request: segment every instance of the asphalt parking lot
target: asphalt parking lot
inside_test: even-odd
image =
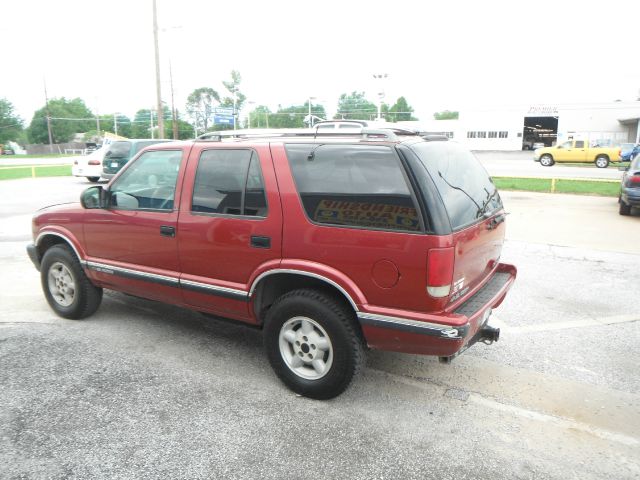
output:
[[[640,314],[634,294],[640,280],[640,216],[619,217],[615,199],[507,192],[502,195],[509,215],[503,261],[517,265],[520,276],[504,304],[494,314],[503,331],[499,342],[493,346],[477,345],[447,367],[428,357],[370,351],[364,375],[343,395],[326,403],[298,397],[281,385],[267,364],[259,331],[205,317],[189,311],[110,292],[96,315],[84,321],[61,320],[50,311],[40,290],[39,277],[23,250],[30,237],[29,217],[36,206],[76,198],[89,183],[71,177],[0,182],[0,306],[0,478],[295,478],[319,475],[326,478],[541,479],[631,479],[640,477],[640,380],[637,347],[640,336]]]

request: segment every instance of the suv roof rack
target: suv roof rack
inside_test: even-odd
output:
[[[307,138],[311,137],[312,139],[329,137],[338,138],[345,138],[354,137],[369,140],[380,140],[397,141],[399,136],[420,136],[420,132],[411,129],[389,128],[363,128],[359,131],[318,131],[314,129],[258,129],[230,130],[210,132],[205,133],[197,137],[196,140],[203,141],[220,142],[224,140],[234,140],[287,137]]]

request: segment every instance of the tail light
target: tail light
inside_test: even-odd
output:
[[[101,162],[98,160],[89,160],[88,163],[88,165],[92,165],[96,166],[97,165],[101,165]]]
[[[627,178],[627,186],[634,187],[640,187],[640,174],[636,174]]]
[[[428,250],[427,265],[427,291],[430,296],[437,298],[447,297],[450,293],[453,274],[455,251],[453,247],[447,248],[437,248]]]

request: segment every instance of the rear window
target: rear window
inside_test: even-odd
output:
[[[328,224],[360,228],[416,232],[422,229],[417,209],[403,168],[395,151],[388,146],[360,145],[309,145],[291,144],[286,146],[288,157],[299,194],[305,211],[310,220],[319,224]]]
[[[485,214],[489,214],[501,208],[502,204],[499,194],[488,173],[472,153],[454,142],[425,142],[411,145],[411,149],[417,156],[432,178],[440,194],[448,214],[452,230],[458,230],[474,223]]]
[[[131,142],[125,141],[118,141],[112,143],[109,147],[107,154],[108,157],[113,158],[121,158],[129,156],[129,152],[131,148]]]

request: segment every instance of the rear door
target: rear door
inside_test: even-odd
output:
[[[185,302],[199,309],[242,320],[249,320],[248,298],[249,282],[255,272],[278,266],[281,259],[282,211],[268,143],[252,148],[236,144],[205,144],[193,146],[184,184],[190,186],[184,190],[178,227],[179,237],[179,254],[182,271],[181,282]]]

